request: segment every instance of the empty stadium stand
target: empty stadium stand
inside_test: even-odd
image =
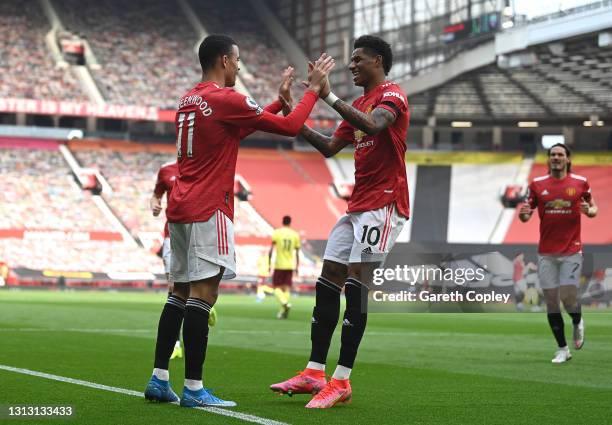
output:
[[[67,100],[84,101],[88,99],[82,91],[76,78],[70,69],[58,68],[45,44],[45,35],[51,28],[38,3],[31,0],[25,7],[23,0],[5,0],[0,3],[0,72],[2,76],[0,80],[0,98],[19,98],[43,100]]]
[[[330,189],[332,177],[325,163],[325,159],[318,153],[304,153],[249,149],[239,153],[237,170],[249,183],[253,188],[252,206],[273,226],[280,226],[282,217],[287,214],[292,216],[295,228],[303,230],[307,239],[325,239],[339,216],[346,211],[346,203],[333,195]]]
[[[115,104],[155,106],[174,109],[180,96],[198,81],[201,72],[193,47],[197,41],[197,35],[187,23],[182,11],[174,0],[152,3],[145,0],[128,1],[63,0],[54,2],[66,28],[85,37],[89,42],[102,69],[90,69],[93,76],[106,101]]]

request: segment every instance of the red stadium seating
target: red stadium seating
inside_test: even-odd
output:
[[[304,231],[306,239],[326,239],[337,218],[346,211],[346,203],[333,195],[329,189],[333,179],[322,156],[317,153],[281,153],[273,150],[241,150],[238,160],[238,172],[246,179],[253,189],[253,197],[251,202],[257,211],[274,226],[279,226],[284,215],[292,215],[294,227]]]

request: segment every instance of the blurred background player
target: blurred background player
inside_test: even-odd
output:
[[[330,138],[305,126],[300,134],[326,157],[331,157],[348,145],[353,144],[355,148],[355,186],[349,201],[347,214],[341,217],[330,233],[325,252],[322,272],[316,284],[315,305],[311,322],[311,336],[312,346],[310,359],[304,371],[289,380],[270,386],[273,391],[290,394],[318,392],[305,407],[310,408],[329,408],[351,400],[352,392],[349,379],[360,343],[366,327],[368,294],[373,270],[381,264],[394,244],[409,216],[408,190],[405,161],[406,143],[409,115],[407,98],[400,86],[385,79],[392,66],[393,57],[390,45],[379,37],[364,35],[355,40],[349,66],[355,86],[363,87],[364,94],[353,102],[352,106],[339,99],[331,92],[328,81],[320,96],[345,119]],[[346,308],[342,324],[341,347],[339,361],[331,380],[326,383],[325,366],[332,337],[339,318],[340,306],[340,292],[345,287]]]
[[[172,255],[170,275],[173,282],[173,290],[166,303],[160,317],[156,341],[154,370],[145,391],[145,399],[162,402],[178,402],[178,398],[169,385],[169,360],[182,325],[183,331],[185,366],[185,380],[180,405],[184,407],[210,406],[233,407],[237,403],[216,398],[210,390],[203,387],[202,375],[208,340],[210,312],[218,297],[219,285],[222,278],[230,279],[236,275],[233,223],[234,213],[234,181],[239,142],[243,138],[257,130],[290,136],[296,136],[315,105],[328,74],[334,66],[334,59],[323,53],[308,72],[309,88],[293,112],[284,117],[275,115],[283,108],[279,101],[275,101],[264,110],[253,100],[233,90],[239,69],[239,48],[234,40],[224,35],[210,35],[203,40],[199,48],[199,58],[202,70],[202,81],[181,97],[175,120],[177,150],[178,176],[172,189],[167,209]],[[284,80],[291,80],[291,68],[283,76]]]
[[[549,175],[534,178],[529,187],[527,202],[522,205],[519,214],[519,219],[523,222],[528,222],[537,206],[540,220],[540,237],[538,249],[538,276],[545,298],[549,325],[558,345],[558,349],[551,363],[563,363],[573,358],[565,340],[564,323],[560,308],[560,299],[572,319],[574,348],[581,349],[584,343],[584,320],[582,316],[578,293],[582,264],[582,246],[580,234],[581,224],[581,213],[590,218],[596,217],[598,209],[593,199],[588,181],[585,177],[571,173],[571,151],[563,144],[555,144],[548,151]]]
[[[162,210],[162,199],[165,193],[168,201],[175,180],[178,174],[178,166],[176,160],[162,165],[158,171],[156,183],[154,189],[153,194],[150,200],[150,206],[153,216],[158,217]],[[172,293],[172,282],[170,278],[171,253],[170,240],[167,219],[164,225],[163,235],[162,256],[166,277],[168,284],[168,298]],[[170,359],[178,358],[182,358],[182,348],[178,337]]]
[[[536,271],[537,267],[533,262],[525,263],[525,257],[523,252],[518,252],[513,259],[513,277],[515,296],[515,304],[518,311],[524,311],[524,304],[528,290],[527,274],[531,271]],[[529,300],[533,301],[533,294]],[[537,298],[536,303],[537,305]]]
[[[269,255],[269,264],[272,265],[272,256],[274,251],[276,251],[272,276],[272,282],[274,289],[274,293],[279,302],[281,307],[277,315],[277,319],[287,319],[291,306],[289,302],[290,298],[290,292],[293,280],[293,275],[298,276],[299,272],[299,253],[301,246],[299,234],[290,227],[291,223],[291,216],[284,216],[282,220],[282,227],[275,229],[272,235],[272,240]]]
[[[257,283],[256,302],[262,302],[265,298],[266,294],[274,294],[274,288],[270,285],[268,281],[270,277],[270,259],[268,253],[262,253],[258,259],[257,264]]]

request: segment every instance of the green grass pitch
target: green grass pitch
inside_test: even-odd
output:
[[[586,312],[586,345],[567,365],[550,364],[555,348],[544,314],[371,314],[352,378],[353,404],[322,411],[305,410],[308,396],[277,396],[268,389],[269,384],[285,379],[305,366],[310,348],[309,333],[313,297],[293,297],[294,308],[288,321],[276,320],[276,302],[270,297],[258,305],[253,297],[221,295],[218,305],[219,325],[211,329],[204,382],[221,397],[238,401],[236,411],[293,424],[600,424],[612,422],[612,314]],[[151,373],[157,323],[165,297],[164,293],[69,292],[14,291],[2,290],[0,294],[0,365],[32,370],[142,392]],[[0,406],[17,405],[73,405],[76,413],[73,419],[1,420],[6,423],[135,424],[238,424],[244,421],[207,412],[145,402],[141,398],[0,370]],[[180,394],[183,375],[183,360],[172,360],[170,369],[173,388]],[[339,326],[329,356],[328,374],[332,372],[338,356]],[[566,334],[571,340],[571,328],[566,315]]]

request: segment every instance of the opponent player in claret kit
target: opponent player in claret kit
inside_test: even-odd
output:
[[[145,399],[162,402],[178,402],[178,398],[169,385],[169,359],[182,324],[185,362],[185,383],[180,403],[183,407],[211,406],[232,407],[237,403],[216,398],[210,390],[203,387],[202,376],[208,338],[208,321],[210,312],[217,299],[220,279],[235,277],[235,259],[233,225],[234,180],[239,141],[256,130],[291,136],[297,135],[311,111],[334,64],[333,58],[323,54],[308,71],[309,89],[295,109],[286,116],[277,116],[283,106],[277,100],[263,109],[253,100],[233,90],[239,68],[239,49],[235,41],[225,35],[210,35],[204,39],[199,48],[199,57],[202,70],[202,81],[180,99],[175,121],[178,165],[179,173],[172,190],[167,209],[172,256],[170,275],[174,286],[161,314],[158,328],[153,375],[145,391]],[[288,89],[292,71],[290,67],[284,75],[283,87]]]
[[[322,272],[316,283],[316,299],[311,322],[311,355],[306,367],[299,375],[269,387],[274,391],[285,394],[316,393],[306,408],[329,408],[351,400],[352,392],[349,379],[366,325],[368,293],[373,271],[382,263],[394,244],[409,216],[408,188],[405,163],[406,141],[409,118],[409,109],[406,95],[398,85],[385,79],[392,65],[392,52],[389,44],[377,37],[366,35],[355,40],[349,68],[355,85],[363,87],[364,94],[353,102],[352,106],[337,98],[330,90],[329,80],[320,96],[345,119],[330,138],[305,126],[300,134],[326,157],[331,157],[351,143],[355,149],[355,187],[349,202],[347,214],[341,217],[330,233],[325,252]],[[341,348],[338,364],[331,380],[326,382],[325,366],[332,337],[339,318],[341,289],[345,288],[346,308],[342,323]]]
[[[558,345],[558,349],[551,363],[563,363],[573,358],[565,340],[564,323],[560,307],[560,299],[572,320],[574,348],[578,350],[583,347],[585,335],[585,326],[578,297],[578,288],[580,280],[582,264],[582,246],[580,234],[581,226],[581,213],[592,219],[597,215],[598,209],[593,199],[588,181],[585,177],[571,173],[571,151],[563,144],[556,144],[548,150],[549,175],[534,178],[529,187],[527,202],[520,207],[519,218],[522,222],[528,222],[537,207],[540,220],[540,235],[538,251],[538,276],[543,290],[547,308],[548,322]]]

